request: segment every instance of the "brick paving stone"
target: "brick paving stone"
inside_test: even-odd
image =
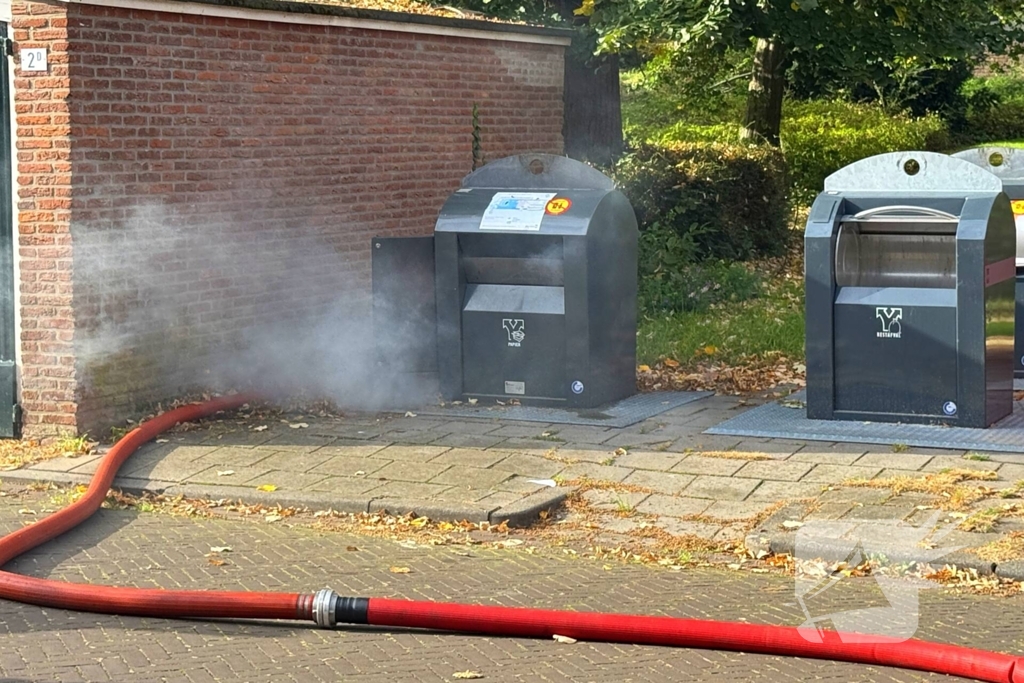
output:
[[[816,497],[822,490],[822,485],[808,482],[798,482],[764,481],[750,496],[747,500],[759,500],[772,501],[791,500]]]
[[[773,459],[785,459],[793,455],[806,445],[804,442],[795,442],[784,440],[771,439],[773,440],[745,440],[736,445],[732,450],[751,453],[757,453],[769,456]]]
[[[498,430],[501,425],[494,420],[487,419],[483,420],[458,420],[447,422],[436,428],[436,431],[445,431],[450,433],[465,434],[486,434]]]
[[[385,432],[381,437],[382,439],[402,444],[413,445],[420,445],[431,444],[440,439],[449,435],[447,432],[428,430],[417,431],[415,430],[394,430]]]
[[[304,473],[280,471],[270,471],[253,477],[242,484],[256,487],[266,484],[276,485],[280,490],[290,492],[299,491],[312,486],[324,480],[328,475],[320,473]]]
[[[885,505],[870,505],[856,506],[846,513],[843,519],[858,520],[903,520],[909,518],[915,510],[913,505],[908,505],[904,504],[900,505],[887,504]]]
[[[766,461],[754,461],[746,464],[736,472],[736,476],[761,479],[797,482],[814,467],[813,463]]]
[[[557,474],[567,466],[563,463],[536,456],[516,453],[505,458],[492,466],[493,469],[536,478],[549,478]]]
[[[435,464],[447,464],[480,468],[487,468],[492,466],[512,454],[512,451],[492,450],[484,450],[469,448],[453,448],[433,458],[428,462]]]
[[[1012,482],[1024,480],[1024,465],[1018,464],[1002,464],[998,470],[999,478]]]
[[[258,466],[249,467],[237,466],[223,466],[218,465],[204,470],[190,477],[189,481],[195,483],[228,486],[240,486],[246,482],[259,477],[271,471],[271,468]],[[217,474],[220,472],[231,472],[231,474]]]
[[[371,476],[393,462],[380,458],[333,456],[321,464],[313,468],[312,472],[338,476],[359,476],[356,472],[363,472],[365,476]]]
[[[807,474],[800,481],[828,484],[838,484],[851,479],[872,479],[881,472],[882,467],[862,467],[842,465],[818,464]]]
[[[360,497],[384,486],[384,482],[360,477],[351,477],[329,476],[308,487],[312,491],[320,491],[332,493],[341,498],[353,498]]]
[[[417,463],[423,463],[427,462],[449,450],[449,447],[443,446],[415,445],[390,445],[371,454],[370,457],[388,459],[388,460]]]
[[[280,452],[272,449],[262,448],[223,447],[211,450],[196,460],[206,463],[210,466],[217,465],[224,469],[237,466],[241,467],[252,466],[259,462]]]
[[[427,482],[454,466],[443,463],[428,463],[394,462],[373,473],[374,477],[380,479],[409,482]]]
[[[608,461],[613,461],[612,464],[618,464],[618,459],[613,452],[607,449],[587,449],[559,447],[554,455],[559,458],[566,461],[581,461],[602,464]]]
[[[698,455],[689,455],[670,469],[674,472],[704,475],[729,476],[734,474],[751,461],[747,460],[729,458],[705,457]]]
[[[510,473],[492,469],[485,469],[462,466],[452,466],[429,480],[430,483],[436,483],[472,489],[491,489],[514,476]],[[443,462],[438,466],[444,466]]]
[[[700,475],[682,493],[688,497],[707,498],[718,500],[744,500],[762,481],[757,479],[744,479],[736,477],[728,477],[708,476]]]
[[[538,484],[534,481],[544,481],[540,478],[520,476],[514,476],[511,478],[503,481],[495,487],[499,491],[515,493],[522,495],[529,495],[550,487],[543,484]]]
[[[675,519],[676,518],[666,517],[657,519],[655,525],[660,527],[670,534],[676,536],[694,536],[710,540],[716,537],[723,529],[722,525],[704,522]]]
[[[658,494],[652,494],[637,506],[637,511],[647,514],[663,516],[683,517],[700,514],[710,506],[711,502],[705,499],[681,497]]]
[[[682,460],[684,456],[675,453],[640,451],[632,451],[624,455],[616,457],[615,462],[616,466],[639,469],[669,471]]]
[[[903,453],[867,453],[853,463],[857,466],[876,467],[906,470],[918,470],[925,466],[932,458],[932,456],[907,454]]]
[[[678,494],[695,479],[695,475],[691,475],[641,470],[635,470],[621,482],[630,485],[645,487],[659,493]]]
[[[703,514],[712,518],[722,520],[744,520],[752,518],[763,512],[767,506],[764,502],[748,501],[715,501]]]
[[[338,439],[331,445],[317,449],[314,453],[318,455],[326,454],[332,457],[338,456],[358,458],[367,458],[391,446],[391,442],[363,442]]]
[[[922,468],[923,471],[932,472],[937,472],[946,469],[966,469],[984,471],[995,471],[1001,466],[1000,462],[968,460],[961,456],[941,455],[933,457],[929,463]]]
[[[62,457],[54,458],[33,464],[27,469],[57,472],[69,472],[78,468],[82,468],[78,471],[85,472],[88,467],[88,472],[94,472],[100,457],[99,455],[84,455],[73,457]]]
[[[510,437],[527,437],[525,438],[537,437],[546,432],[550,433],[553,430],[557,430],[557,425],[546,425],[542,423],[519,423],[509,424],[507,423],[488,433],[493,436]]]
[[[387,481],[373,491],[375,499],[389,498],[393,499],[422,501],[427,500],[451,488],[447,485],[399,481]]]
[[[886,489],[851,488],[839,488],[825,491],[819,496],[819,500],[824,503],[833,502],[850,503],[862,505],[869,505],[880,504],[891,498],[892,494],[890,490]]]
[[[851,465],[868,452],[868,447],[857,444],[850,445],[849,449],[834,446],[825,448],[819,445],[812,444],[799,451],[789,458],[790,461],[816,463],[832,465]]]
[[[519,453],[537,456],[541,456],[566,445],[559,442],[551,442],[534,438],[518,437],[512,437],[504,439],[490,448],[505,450],[509,450]]]
[[[806,521],[831,521],[841,519],[856,506],[851,502],[826,502],[818,505],[802,519]]]
[[[475,448],[488,448],[499,445],[505,441],[504,437],[494,437],[489,435],[471,434],[462,434],[454,433],[445,435],[430,442],[432,444],[464,449]]]
[[[561,438],[566,442],[574,442],[599,444],[615,435],[617,431],[601,427],[574,425],[554,425],[548,430]]]
[[[592,506],[598,509],[626,512],[634,511],[650,494],[630,492],[621,492],[595,489],[587,491],[583,494],[584,499]]]
[[[605,441],[604,444],[613,449],[621,447],[629,449],[632,448],[651,447],[658,444],[663,444],[670,445],[674,440],[674,438],[655,432],[650,434],[632,433],[621,433]]]
[[[933,473],[925,471],[915,470],[893,469],[884,469],[877,475],[876,479],[885,479],[899,477],[923,478]]]
[[[608,481],[621,482],[634,471],[628,468],[597,464],[588,462],[573,464],[566,467],[559,474],[564,480],[571,480],[585,478],[598,481]]]
[[[135,461],[130,460],[122,466],[119,475],[127,477],[141,477],[166,481],[181,481],[208,468],[209,464],[204,461],[193,461],[177,458],[172,454],[157,462]]]
[[[333,437],[326,437],[302,434],[300,430],[290,430],[295,433],[286,433],[263,444],[265,447],[272,448],[276,450],[297,453],[306,453],[329,445],[334,441]]]
[[[270,469],[300,472],[307,472],[331,459],[329,454],[316,452],[310,453],[301,453],[279,452],[259,461],[259,465]]]

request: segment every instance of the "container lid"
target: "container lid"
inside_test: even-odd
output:
[[[462,182],[462,188],[553,190],[611,190],[615,188],[614,181],[593,167],[568,157],[544,154],[526,154],[500,159],[487,164],[464,178]]]
[[[883,154],[859,160],[837,171],[825,179],[824,188],[826,192],[840,193],[847,192],[875,192],[882,196],[927,194],[998,193],[1002,191],[1002,181],[993,174],[973,163],[946,155],[932,152],[914,151]]]
[[[968,161],[990,172],[1004,181],[1010,180],[1024,183],[1024,149],[1017,149],[1008,147],[986,146],[961,151],[953,155],[956,158]]]

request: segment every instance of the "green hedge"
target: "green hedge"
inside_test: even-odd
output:
[[[781,133],[783,152],[789,168],[794,201],[807,204],[820,192],[825,178],[837,170],[860,159],[887,152],[910,150],[944,151],[950,148],[951,142],[946,124],[937,116],[931,115],[921,118],[888,114],[877,106],[838,102],[788,102]]]
[[[1024,140],[1024,101],[1015,100],[1003,102],[985,111],[969,114],[967,130],[970,144],[977,144],[994,141]]]
[[[641,229],[668,229],[688,242],[694,260],[713,259],[744,260],[755,256],[780,254],[788,247],[786,166],[781,153],[774,148],[711,143],[670,143],[663,145],[643,144],[622,158],[614,170],[615,179],[633,204]]]

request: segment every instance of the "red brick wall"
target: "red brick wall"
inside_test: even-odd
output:
[[[20,310],[21,373],[20,382],[25,431],[30,435],[76,429],[74,359],[72,341],[74,326],[71,285],[72,263],[70,226],[71,176],[68,98],[69,87],[66,5],[13,2],[13,37],[17,48],[44,47],[48,50],[49,73],[26,73],[21,70],[16,49],[14,83],[16,207]]]
[[[472,103],[479,105],[484,153],[489,160],[524,151],[561,152],[563,48],[558,46],[146,12],[76,4],[51,6],[68,12],[70,93],[62,121],[48,120],[47,142],[67,153],[66,113],[70,113],[75,332],[76,385],[66,378],[52,378],[34,403],[25,402],[32,426],[57,422],[91,430],[216,376],[215,352],[244,344],[261,329],[291,318],[297,327],[338,313],[338,303],[355,315],[368,307],[371,236],[429,234],[443,200],[472,168]],[[59,274],[66,251],[26,244],[25,227],[58,224],[67,235],[67,205],[41,205],[41,195],[19,209],[49,212],[22,222],[22,249],[33,248],[34,263],[23,253],[22,275],[46,266]],[[23,313],[65,344],[70,320],[66,290],[58,308],[31,309],[23,298]],[[29,357],[32,338],[23,338],[24,370],[67,369],[67,346]],[[68,178],[38,165],[48,191],[65,190]],[[63,68],[55,66],[46,85],[52,98],[61,100]],[[29,21],[48,5],[30,3],[16,21]],[[38,77],[18,90],[21,97],[44,88]],[[51,42],[51,61],[62,56]]]

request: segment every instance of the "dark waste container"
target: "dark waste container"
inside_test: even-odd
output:
[[[945,155],[922,152],[906,152],[876,156],[853,163],[830,176],[810,211],[805,234],[807,413],[811,419],[823,419],[950,424],[965,427],[986,427],[1012,411],[1015,244],[1014,224],[1010,203],[997,177],[974,164]]]
[[[634,394],[637,310],[637,224],[631,205],[610,179],[589,166],[562,156],[524,155],[495,161],[471,174],[445,204],[436,223],[434,242],[438,374],[442,396],[450,399],[471,398],[590,408]]]
[[[981,147],[958,152],[955,157],[971,162],[987,170],[995,175],[1002,181],[1003,191],[1009,197],[1015,218],[1016,230],[1016,255],[1015,302],[1016,318],[1024,320],[1024,149],[1018,149],[1002,147]],[[1015,377],[1024,379],[1024,324],[1015,327]]]

